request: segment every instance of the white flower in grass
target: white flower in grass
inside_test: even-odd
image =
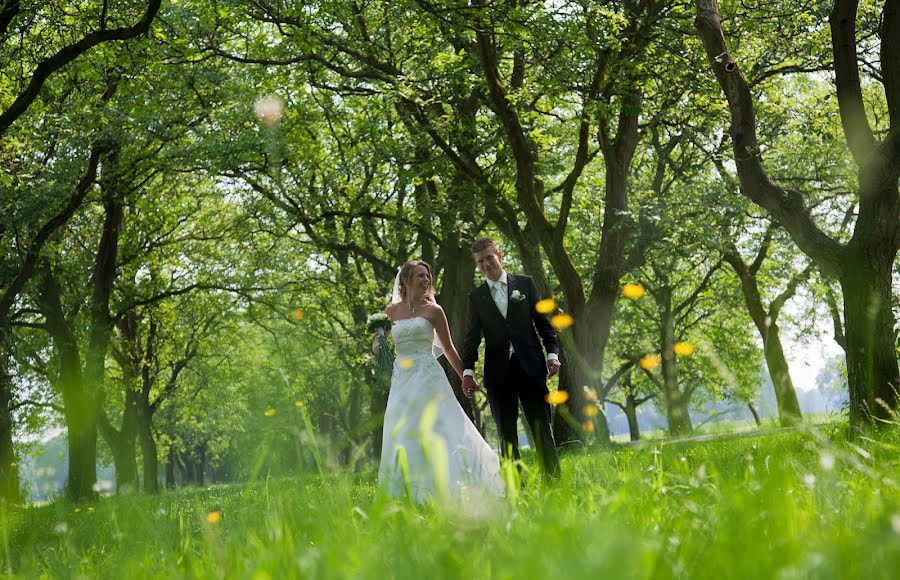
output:
[[[57,535],[65,535],[68,531],[68,526],[66,522],[58,522],[54,528],[54,533]]]
[[[891,516],[891,525],[893,529],[896,533],[900,534],[900,513],[896,513]]]
[[[827,452],[823,452],[820,457],[820,464],[823,469],[827,471],[831,471],[835,465],[835,458],[832,454]]]
[[[100,479],[92,486],[92,490],[99,493],[105,491],[111,491],[113,488],[113,482],[108,480],[104,480]]]
[[[816,476],[813,474],[809,473],[804,476],[803,480],[806,485],[810,488],[813,488],[816,482]]]

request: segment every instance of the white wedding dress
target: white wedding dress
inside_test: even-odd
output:
[[[378,480],[379,486],[394,497],[402,497],[409,493],[417,503],[431,499],[439,500],[459,493],[471,487],[479,487],[493,494],[503,495],[504,489],[498,456],[485,441],[458,403],[446,376],[432,351],[434,328],[429,320],[419,317],[394,321],[392,329],[396,355],[384,421],[382,449]]]

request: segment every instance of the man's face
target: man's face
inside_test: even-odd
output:
[[[474,259],[478,268],[486,278],[493,282],[497,281],[502,274],[503,270],[501,265],[502,257],[499,251],[492,248],[487,248],[479,252],[473,254]]]

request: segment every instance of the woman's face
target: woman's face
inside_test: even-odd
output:
[[[407,284],[407,288],[410,294],[421,294],[428,290],[431,284],[431,278],[427,268],[418,264],[412,270],[408,278]]]

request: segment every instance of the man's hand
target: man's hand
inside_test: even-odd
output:
[[[475,391],[480,390],[480,386],[476,380],[471,376],[464,376],[462,379],[462,383],[461,388],[466,397],[471,398],[474,394]]]
[[[380,349],[380,343],[378,334],[377,333],[373,335],[372,350],[373,354],[377,355],[379,353]]]
[[[547,360],[547,364],[548,376],[551,377],[559,373],[561,366],[561,362],[557,359],[553,359],[551,360]]]

